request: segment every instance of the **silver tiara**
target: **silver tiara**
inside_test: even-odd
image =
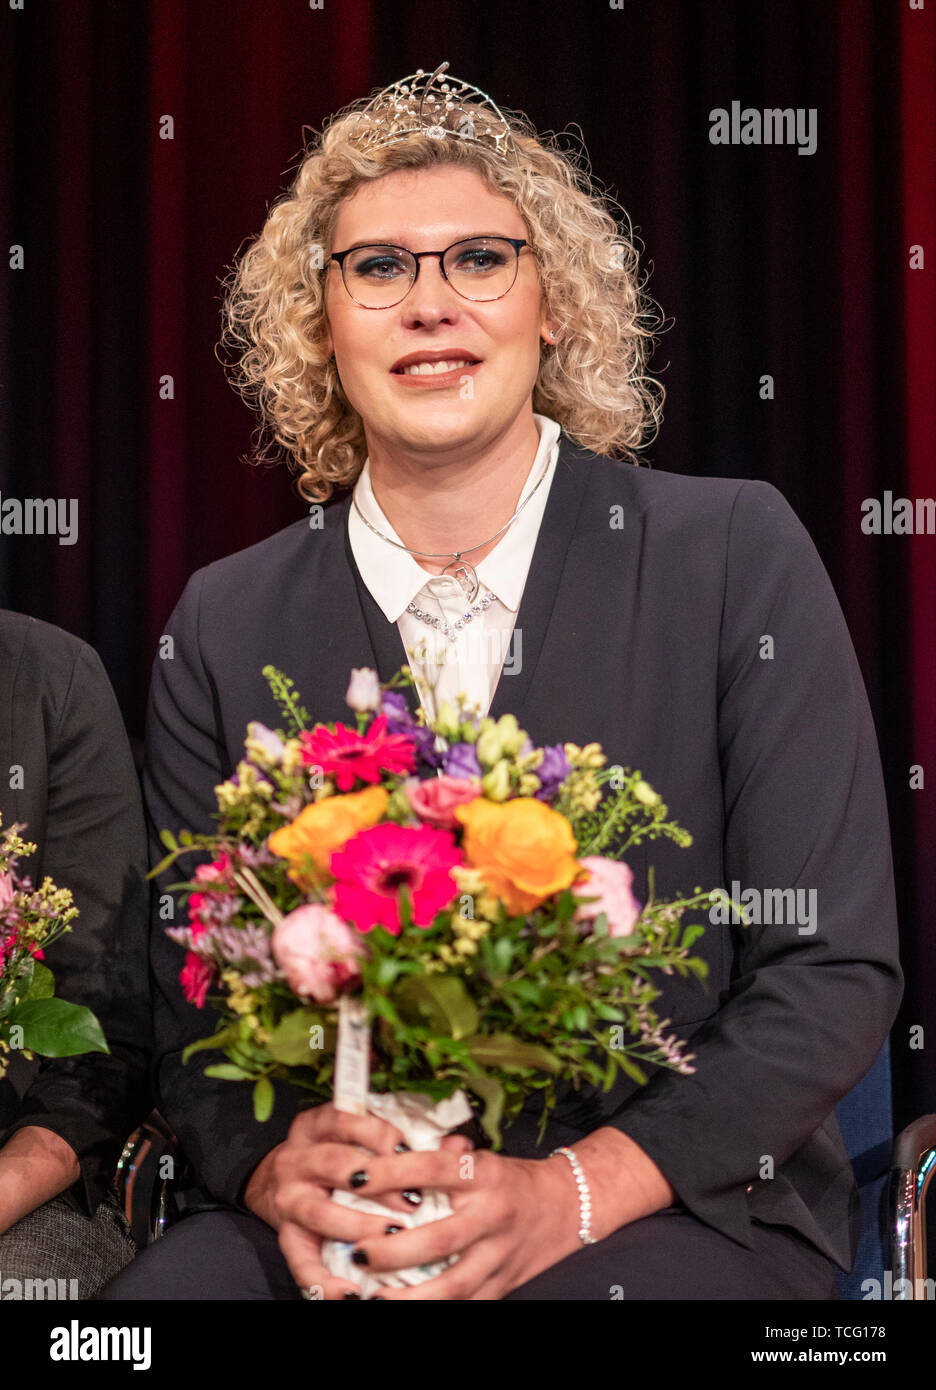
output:
[[[392,84],[377,94],[356,116],[361,128],[353,132],[351,137],[358,148],[379,148],[400,142],[414,134],[436,139],[454,138],[492,148],[504,158],[511,153],[519,165],[520,157],[507,121],[492,99],[477,87],[453,77],[440,83],[438,79],[448,70],[449,62],[444,62],[428,77],[423,69]]]

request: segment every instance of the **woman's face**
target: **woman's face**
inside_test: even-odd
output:
[[[547,338],[549,322],[532,252],[521,249],[516,282],[505,296],[485,303],[461,297],[442,276],[438,257],[422,258],[418,277],[403,301],[391,307],[370,310],[354,302],[345,287],[337,263],[328,264],[326,292],[328,339],[346,397],[362,417],[370,453],[378,443],[384,451],[433,454],[484,447],[513,427],[532,425],[532,392],[538,372],[541,342]],[[397,170],[359,188],[339,206],[332,246],[338,253],[359,243],[394,244],[414,252],[443,250],[461,239],[482,235],[530,239],[523,217],[510,199],[489,189],[477,171],[446,165],[424,170]],[[474,359],[480,364],[439,379],[394,371],[401,360],[425,353],[437,360]]]

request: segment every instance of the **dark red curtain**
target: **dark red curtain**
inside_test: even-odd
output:
[[[3,496],[78,499],[78,542],[66,547],[50,537],[0,536],[0,603],[56,623],[86,638],[103,654],[133,738],[140,739],[151,657],[166,618],[192,570],[284,526],[303,510],[284,471],[247,467],[255,422],[227,385],[216,357],[220,279],[292,174],[303,132],[343,104],[407,73],[442,62],[539,126],[583,136],[595,174],[626,207],[644,243],[652,291],[671,320],[651,367],[668,389],[664,427],[647,460],[670,471],[769,479],[785,494],[815,538],[848,618],[877,722],[891,812],[908,990],[893,1038],[899,1123],[936,1106],[936,1072],[908,1042],[912,1024],[936,1025],[936,568],[933,535],[869,535],[861,530],[863,500],[936,495],[936,289],[936,4],[894,0],[784,0],[639,0],[496,4],[256,3],[252,0],[33,0],[0,13],[3,225],[11,266],[0,279],[0,490]],[[816,110],[817,147],[711,144],[710,111],[740,107]],[[762,399],[762,377],[773,378],[773,399]]]

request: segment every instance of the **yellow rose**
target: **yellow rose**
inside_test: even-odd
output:
[[[376,786],[357,792],[332,796],[306,806],[293,822],[270,834],[268,845],[274,853],[290,862],[289,877],[301,888],[312,886],[303,880],[301,870],[308,855],[322,872],[328,870],[331,853],[360,831],[378,823],[383,815],[389,798],[386,789]]]
[[[499,805],[478,797],[472,802],[455,807],[453,813],[465,828],[462,845],[467,862],[481,873],[490,890],[504,900],[510,912],[517,915],[531,911],[552,895],[571,885],[582,869],[574,855],[577,845],[568,819],[534,798],[518,798]]]

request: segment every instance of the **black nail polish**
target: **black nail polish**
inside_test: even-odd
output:
[[[352,1187],[358,1188],[366,1184],[369,1180],[369,1174],[364,1170],[356,1170],[350,1177],[349,1182]]]
[[[391,1235],[397,1233],[403,1229],[403,1228],[397,1225],[388,1225],[385,1229],[385,1235]]]
[[[410,1147],[406,1143],[402,1141],[394,1146],[394,1152],[398,1154],[411,1151]]]
[[[365,1266],[369,1263],[367,1253],[361,1249],[356,1249],[352,1251],[351,1258],[356,1265]]]
[[[421,1191],[416,1190],[407,1190],[402,1192],[402,1197],[409,1203],[414,1206],[420,1205],[423,1199]]]
[[[361,1300],[362,1296],[359,1292],[351,1291],[346,1291],[342,1296],[344,1300]]]

